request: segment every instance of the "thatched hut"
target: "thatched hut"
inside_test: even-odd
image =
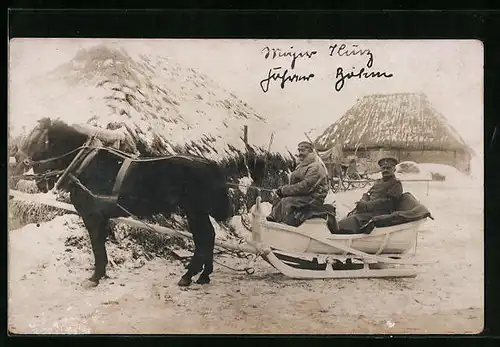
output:
[[[35,125],[35,120],[44,117],[61,120],[69,124],[84,124],[107,129],[122,129],[133,139],[134,151],[145,156],[159,156],[177,154],[195,154],[211,159],[228,168],[235,180],[250,173],[260,178],[274,175],[273,180],[282,181],[288,178],[285,172],[294,161],[287,153],[266,153],[269,136],[265,135],[266,121],[246,103],[197,70],[184,66],[172,59],[149,52],[144,53],[134,49],[128,51],[111,43],[80,50],[72,60],[50,72],[29,81],[22,91],[14,90],[10,102],[9,120],[12,124],[27,119]],[[249,145],[244,142],[243,129],[246,125],[249,130]],[[256,184],[267,186],[269,182],[262,181]],[[255,171],[267,171],[268,176]]]
[[[407,161],[448,164],[466,173],[470,172],[470,163],[473,152],[453,127],[449,125],[443,115],[433,108],[425,94],[406,93],[380,94],[366,96],[358,100],[356,104],[346,112],[344,116],[327,128],[315,141],[317,148],[327,154],[329,149],[337,144],[341,144],[344,155],[355,154],[359,158],[366,161],[370,167],[377,159],[381,150],[395,156],[401,161]]]

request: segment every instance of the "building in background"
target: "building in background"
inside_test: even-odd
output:
[[[471,158],[474,153],[471,147],[467,145],[459,134],[431,104],[425,94],[419,93],[400,93],[396,94],[383,94],[369,95],[359,99],[339,120],[328,127],[314,142],[319,151],[327,151],[336,145],[341,144],[344,155],[355,155],[368,166],[368,170],[374,169],[381,150],[396,157],[400,161],[413,161],[419,163],[438,163],[452,166],[465,173],[470,173],[471,165]]]

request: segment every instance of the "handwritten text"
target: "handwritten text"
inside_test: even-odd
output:
[[[347,46],[344,44],[340,44],[342,45],[334,44],[336,45],[331,45],[329,46],[330,56],[337,55],[341,57],[345,56],[349,57],[350,56],[354,56],[358,55],[360,56],[367,55],[368,57],[367,67],[371,68],[373,65],[373,59],[374,57],[372,53],[369,49],[362,49],[358,48],[358,45],[354,44],[353,44],[351,49],[346,49]]]
[[[272,81],[281,80],[280,86],[283,90],[286,82],[299,82],[308,81],[314,77],[315,75],[311,73],[307,75],[300,75],[296,74],[290,75],[288,69],[287,69],[280,73],[281,67],[274,67],[276,68],[269,69],[268,76],[260,82],[260,87],[265,94],[269,89],[270,82]]]
[[[375,55],[369,48],[362,47],[357,44],[348,45],[343,43],[336,43],[328,46],[328,54],[334,62],[338,60],[346,61],[346,64],[358,64],[354,58],[358,57],[362,57],[366,58],[361,67],[354,65],[350,71],[340,64],[332,67],[333,71],[336,71],[334,86],[335,92],[340,92],[345,86],[348,80],[354,79],[358,80],[375,79],[389,79],[393,77],[393,73],[385,71],[378,71],[374,69]],[[281,66],[269,68],[267,73],[267,77],[260,81],[260,86],[263,92],[267,93],[273,81],[277,81],[283,90],[288,83],[310,82],[316,75],[311,71],[300,71],[301,69],[296,70],[298,60],[311,60],[319,55],[318,50],[302,50],[296,49],[292,46],[287,49],[275,48],[267,46],[260,50],[266,60],[277,60],[281,58],[290,59],[290,67],[286,68]]]
[[[295,68],[297,58],[312,58],[318,51],[306,51],[302,52],[288,51],[283,51],[278,48],[271,48],[266,46],[261,52],[264,53],[264,59],[272,59],[284,57],[292,57],[291,65],[291,69]],[[294,49],[291,45],[290,50]]]
[[[353,71],[345,73],[342,67],[338,67],[336,75],[337,80],[335,84],[335,89],[337,92],[341,91],[344,86],[346,80],[353,78],[357,78],[356,77],[360,79],[365,78],[365,79],[372,78],[389,78],[393,77],[393,73],[379,72],[365,72],[365,67],[362,68],[356,73]]]

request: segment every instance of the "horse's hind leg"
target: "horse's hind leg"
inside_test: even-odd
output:
[[[198,283],[207,283],[210,281],[209,276],[213,268],[213,246],[215,238],[215,232],[207,214],[193,213],[188,213],[187,216],[189,229],[193,235],[195,246],[194,254],[188,266],[188,270],[182,277],[178,284],[181,286],[186,286],[190,285],[192,281],[192,277],[199,273],[203,268],[203,272],[197,282]]]
[[[83,283],[83,287],[94,287],[98,285],[100,279],[106,275],[106,268],[108,260],[105,244],[105,241],[109,231],[109,219],[103,217],[98,215],[83,216],[82,218],[87,229],[90,237],[92,248],[95,260],[95,266],[93,275]]]
[[[213,272],[213,255],[215,239],[215,232],[212,224],[209,219],[208,215],[203,217],[200,227],[201,227],[200,231],[203,235],[203,241],[201,245],[204,248],[203,253],[203,262],[204,266],[203,271],[200,275],[196,283],[201,284],[206,284],[210,283],[210,279],[209,275]]]
[[[199,233],[198,219],[192,213],[188,213],[187,216],[189,231],[192,233],[195,246],[194,254],[187,268],[187,272],[182,276],[178,283],[179,286],[189,286],[192,282],[192,277],[199,273],[203,269],[203,264],[201,246],[203,240],[201,238],[201,233]]]

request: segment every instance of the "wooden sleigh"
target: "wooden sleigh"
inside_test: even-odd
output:
[[[298,279],[366,278],[375,277],[416,277],[414,265],[429,263],[411,261],[412,250],[416,250],[419,227],[426,222],[426,218],[397,225],[379,228],[375,227],[370,234],[343,235],[331,234],[324,219],[309,219],[297,227],[267,221],[261,207],[261,198],[257,197],[256,204],[252,210],[251,236],[243,243],[227,242],[215,239],[215,245],[236,251],[255,254],[261,257],[285,276]],[[191,234],[185,231],[175,230],[157,225],[148,224],[136,219],[119,217],[115,221],[137,227],[148,228],[172,236],[192,238]],[[10,189],[10,196],[15,199],[38,202],[75,212],[74,206],[43,196],[23,193]]]
[[[417,273],[414,265],[425,264],[424,262],[411,261],[412,250],[416,252],[418,233],[422,224],[426,222],[426,218],[386,227],[376,227],[368,234],[354,234],[347,235],[331,234],[327,226],[326,220],[318,218],[307,220],[298,227],[267,221],[261,209],[261,199],[259,196],[252,211],[252,236],[247,242],[262,250],[261,256],[270,264],[287,277],[302,279],[355,278],[386,277],[415,277]]]

